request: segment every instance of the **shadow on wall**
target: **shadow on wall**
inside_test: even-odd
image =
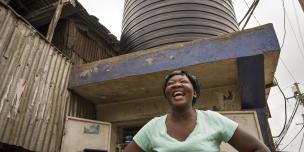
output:
[[[0,144],[0,152],[32,152],[34,151],[30,151],[23,148],[19,146],[12,145],[1,143]]]

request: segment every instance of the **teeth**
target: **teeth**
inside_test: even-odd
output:
[[[173,93],[173,95],[174,97],[180,95],[184,95],[183,92],[177,91]]]

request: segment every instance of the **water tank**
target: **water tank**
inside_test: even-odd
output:
[[[238,27],[234,11],[231,0],[125,0],[122,28],[122,33],[120,42],[121,54],[127,53],[150,48],[161,46],[161,45],[188,41],[203,37],[215,36],[223,34],[237,31]]]

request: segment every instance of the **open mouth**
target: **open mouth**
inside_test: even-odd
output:
[[[172,96],[175,97],[180,96],[184,96],[185,94],[181,91],[174,91]]]

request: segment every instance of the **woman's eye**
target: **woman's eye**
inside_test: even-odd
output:
[[[181,83],[188,83],[188,81],[181,81]]]
[[[173,82],[169,82],[168,81],[167,86],[173,85],[175,83]]]

